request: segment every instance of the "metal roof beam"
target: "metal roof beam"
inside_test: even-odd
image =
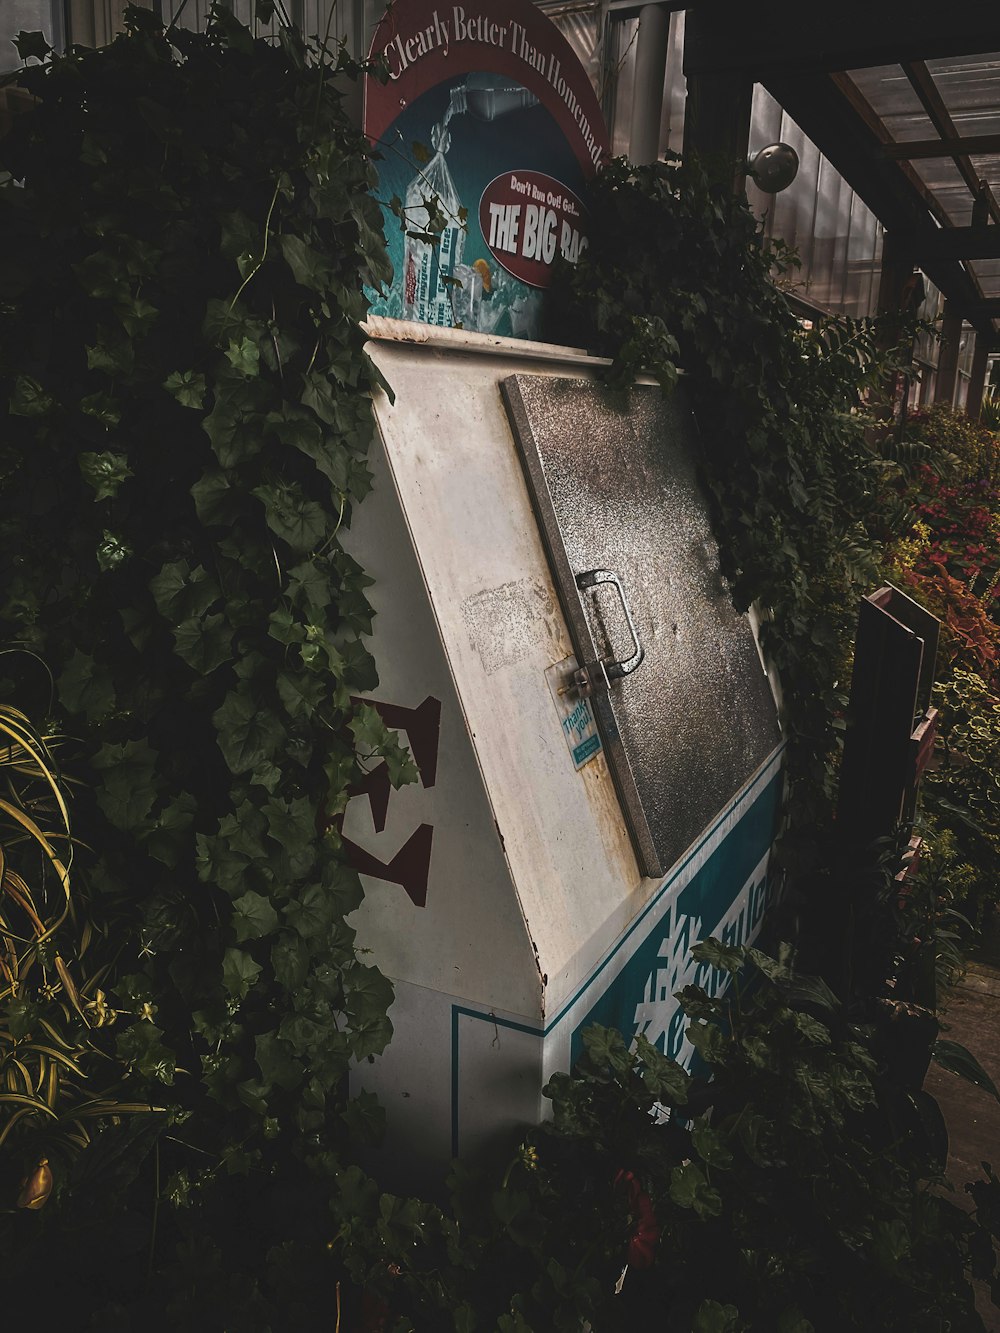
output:
[[[869,117],[843,95],[838,76],[818,77],[787,72],[775,73],[764,79],[765,86],[871,209],[890,233],[899,232],[917,251],[939,233],[927,211],[928,203],[901,171],[888,170],[883,153],[884,144]],[[958,259],[929,258],[921,266],[935,285],[978,327],[987,327],[995,312],[984,306],[981,293]]]
[[[945,260],[977,260],[1000,259],[1000,226],[944,227],[931,234],[926,233],[909,239],[917,263],[923,268],[925,262]]]
[[[996,51],[1000,45],[995,7],[983,0],[950,0],[943,18],[941,0],[842,0],[835,5],[803,5],[801,0],[771,0],[766,4],[749,4],[744,0],[693,0],[687,10],[687,31],[692,35],[685,56],[685,71],[703,72],[746,71],[762,82],[764,71],[809,72],[855,69],[918,60]]]
[[[921,61],[913,61],[902,64],[905,74],[936,130],[942,137],[957,138],[958,133],[944,100],[927,66]],[[953,159],[974,198],[984,200],[989,213],[995,222],[1000,222],[1000,207],[985,182],[981,181],[968,156],[962,153],[955,153]]]
[[[894,142],[885,145],[883,151],[886,157],[896,160],[912,160],[947,157],[996,154],[1000,152],[1000,133],[978,136],[954,137]]]

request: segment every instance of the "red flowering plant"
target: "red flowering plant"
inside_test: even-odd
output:
[[[922,464],[916,470],[907,495],[915,519],[908,538],[921,544],[914,553],[913,568],[932,574],[936,567],[962,582],[971,591],[992,603],[1000,577],[1000,486],[986,478],[970,479],[949,485],[930,465]]]
[[[898,481],[898,487],[909,525],[889,550],[888,575],[942,620],[942,646],[937,674],[946,680],[956,667],[976,671],[992,682],[1000,662],[1000,615],[994,607],[1000,588],[1000,437],[952,410],[938,407],[912,415],[908,424],[909,443],[924,450],[924,460]]]
[[[959,908],[963,916],[978,926],[987,904],[997,899],[997,875],[1000,870],[1000,802],[998,792],[996,697],[1000,688],[1000,435],[943,406],[913,415],[908,424],[910,443],[919,446],[924,459],[899,484],[898,489],[910,526],[890,549],[889,577],[942,621],[934,701],[941,714],[938,755],[923,785],[921,830],[937,867],[934,892],[938,911]]]
[[[996,675],[1000,664],[1000,623],[991,618],[986,601],[969,590],[965,584],[945,571],[941,566],[932,565],[928,571],[896,567],[893,581],[941,621],[941,628],[938,658],[938,677],[948,679],[957,667],[980,673],[985,680],[992,681]]]

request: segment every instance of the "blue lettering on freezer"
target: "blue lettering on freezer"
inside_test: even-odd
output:
[[[713,935],[732,947],[751,941],[759,930],[771,890],[767,872],[767,860],[775,831],[783,780],[780,771],[766,785],[737,824],[728,833],[686,885],[657,917],[625,966],[573,1031],[570,1056],[574,1063],[582,1052],[582,1030],[595,1023],[618,1029],[628,1036],[641,1032],[666,1055],[685,1063],[692,1052],[684,1037],[687,1019],[672,996],[685,985],[697,984],[716,996],[728,985],[728,976],[691,958],[691,949],[698,941]]]

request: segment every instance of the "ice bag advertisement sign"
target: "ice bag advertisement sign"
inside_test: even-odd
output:
[[[369,76],[365,90],[365,133],[378,150],[379,196],[386,206],[386,237],[395,277],[387,291],[372,294],[372,314],[531,340],[540,337],[543,299],[558,255],[574,263],[588,246],[587,215],[580,193],[609,151],[607,132],[588,76],[560,31],[527,0],[469,0],[468,4],[446,6],[423,0],[396,0],[377,27],[370,54],[388,71],[385,83]],[[436,244],[428,235],[440,228]]]

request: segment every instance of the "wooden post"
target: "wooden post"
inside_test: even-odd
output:
[[[685,20],[685,71],[687,83],[684,123],[683,156],[688,159],[693,153],[705,164],[733,170],[734,193],[742,192],[745,181],[745,163],[748,155],[753,83],[751,75],[743,70],[710,72],[687,68],[687,51],[704,49],[711,36],[711,22],[717,22],[717,15],[710,19],[696,6],[687,10]]]
[[[909,244],[893,232],[886,232],[884,239],[877,300],[877,314],[884,319],[878,340],[883,351],[888,352],[899,341],[905,316],[911,312],[915,284],[913,251]],[[884,390],[880,390],[873,403],[876,415],[883,421],[894,421],[905,403],[907,379],[898,371]]]
[[[975,345],[970,374],[970,379],[965,409],[968,416],[974,420],[978,420],[981,412],[985,386],[990,345],[990,340],[985,332],[980,329],[975,332]]]
[[[942,324],[942,345],[935,383],[934,401],[953,405],[956,391],[961,333],[963,320],[961,312],[956,309],[953,302],[947,301],[945,305]]]
[[[683,156],[688,159],[693,153],[705,164],[732,169],[734,192],[742,192],[745,182],[745,165],[749,150],[749,136],[753,81],[739,73],[699,73],[688,75],[684,125]]]

